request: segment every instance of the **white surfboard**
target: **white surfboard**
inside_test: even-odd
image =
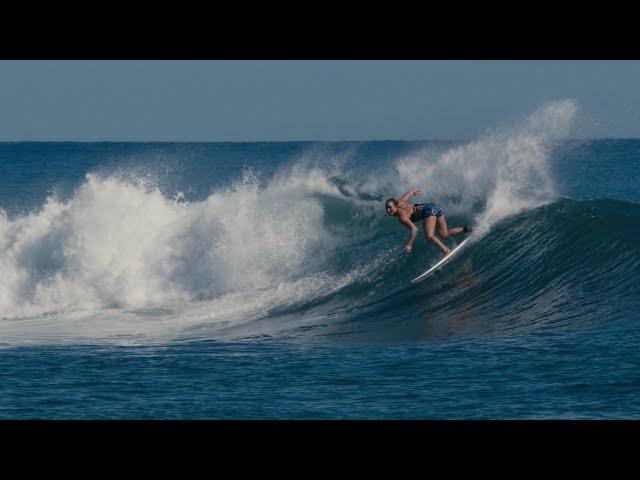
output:
[[[434,265],[426,271],[419,276],[410,281],[413,283],[418,283],[424,280],[428,276],[448,261],[468,242],[471,236],[469,236],[466,238],[452,250],[450,254],[440,260]]]

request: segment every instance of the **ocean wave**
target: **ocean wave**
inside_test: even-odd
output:
[[[328,163],[314,163],[313,156],[295,159],[266,178],[246,168],[242,176],[198,201],[186,201],[180,191],[170,197],[147,183],[110,175],[88,174],[83,184],[66,201],[52,197],[33,213],[13,218],[0,215],[0,333],[13,341],[46,338],[167,340],[195,336],[211,338],[242,337],[298,331],[376,331],[378,321],[413,325],[411,318],[431,318],[431,329],[443,318],[462,318],[461,307],[484,319],[475,323],[486,330],[517,328],[488,320],[516,312],[521,322],[548,323],[563,312],[564,293],[573,285],[598,285],[598,276],[573,254],[592,255],[602,262],[600,275],[620,275],[621,293],[635,292],[621,276],[637,273],[637,246],[631,233],[631,245],[610,238],[611,232],[600,227],[616,217],[597,216],[615,207],[627,221],[636,205],[559,201],[548,163],[555,142],[567,135],[578,106],[569,100],[545,105],[518,125],[496,130],[471,143],[439,151],[426,148],[385,161],[373,171],[350,166],[347,154]],[[465,254],[428,284],[410,288],[407,281],[436,258],[437,252],[420,239],[410,257],[401,251],[406,232],[384,213],[383,200],[417,185],[422,189],[426,200],[443,204],[450,225],[472,223],[479,226]],[[545,298],[546,313],[531,303]],[[585,212],[595,212],[595,224]]]

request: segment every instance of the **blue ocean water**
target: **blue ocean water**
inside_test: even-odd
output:
[[[562,101],[542,108],[520,123],[469,141],[214,143],[0,143],[0,418],[188,418],[243,419],[640,418],[640,213],[640,139],[571,140],[574,104]],[[442,270],[416,287],[408,282],[437,259],[439,253],[419,236],[410,255],[402,253],[408,232],[384,211],[384,200],[416,186],[423,190],[416,202],[435,201],[444,207],[449,225],[475,224],[474,239]]]

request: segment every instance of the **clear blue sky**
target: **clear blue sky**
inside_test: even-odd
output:
[[[362,140],[377,139],[471,139],[488,130],[520,119],[547,101],[574,98],[582,109],[574,137],[640,137],[640,61],[605,61],[0,61],[0,141],[43,140],[100,141],[104,140],[153,141]]]

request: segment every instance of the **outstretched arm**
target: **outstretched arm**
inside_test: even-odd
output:
[[[404,224],[410,231],[409,239],[404,249],[406,253],[410,253],[412,249],[412,245],[417,235],[417,227],[411,221],[408,217],[403,215],[399,217],[400,222]]]
[[[411,197],[418,195],[422,192],[419,188],[415,188],[407,192],[401,197],[400,197],[399,201],[403,202],[407,202]]]

